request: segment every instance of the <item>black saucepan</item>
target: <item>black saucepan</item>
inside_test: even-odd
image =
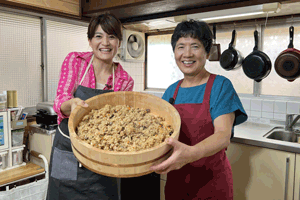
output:
[[[255,45],[252,53],[249,54],[243,61],[242,66],[243,70],[247,77],[256,81],[259,82],[270,74],[272,65],[270,58],[263,52],[258,50],[258,32],[256,29],[254,32]]]
[[[279,76],[288,80],[289,81],[293,81],[300,76],[300,51],[294,48],[293,42],[294,34],[294,28],[292,25],[289,29],[290,37],[290,44],[288,45],[288,49],[287,49],[279,54],[275,61],[275,70]]]
[[[209,61],[219,61],[221,56],[221,51],[220,44],[216,44],[216,24],[213,24],[213,43],[211,48],[209,57]]]
[[[220,59],[220,64],[223,69],[228,70],[236,69],[241,66],[243,59],[243,57],[241,53],[237,50],[234,47],[236,32],[237,31],[233,30],[232,35],[232,39],[229,45],[229,48],[222,53]]]

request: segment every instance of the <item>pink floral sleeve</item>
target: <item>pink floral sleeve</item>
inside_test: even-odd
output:
[[[60,73],[60,76],[55,100],[54,101],[54,105],[53,107],[58,117],[58,122],[60,122],[63,118],[67,118],[68,116],[63,115],[63,114],[60,109],[62,103],[73,98],[73,94],[75,90],[75,83],[76,79],[78,76],[78,70],[76,67],[76,58],[75,60],[76,55],[75,52],[71,52],[73,53],[69,53],[63,62]]]
[[[123,86],[123,91],[132,91],[134,86],[134,81],[131,76],[130,78],[129,76],[129,80],[126,85],[125,83]]]
[[[134,81],[132,77],[124,70],[120,64],[118,64],[118,67],[116,72],[116,79],[115,81],[116,83],[114,91],[132,91],[134,86]],[[109,83],[112,84],[112,80],[110,78]]]

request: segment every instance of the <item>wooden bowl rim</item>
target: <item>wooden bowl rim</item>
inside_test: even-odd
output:
[[[71,121],[72,122],[75,115],[80,109],[84,109],[88,111],[89,113],[92,109],[89,107],[83,107],[78,105],[73,111],[70,116],[69,118],[68,127],[69,128],[70,138],[73,144],[72,139],[77,140],[80,144],[85,146],[85,147],[95,151],[99,153],[104,153],[110,155],[136,155],[141,154],[147,152],[155,151],[167,145],[169,145],[165,142],[164,142],[156,146],[151,148],[138,151],[128,152],[118,152],[114,151],[104,150],[94,147],[87,143],[81,140],[71,125]],[[173,106],[168,102],[154,95],[140,92],[132,91],[116,91],[118,92],[113,92],[101,94],[101,97],[106,96],[114,95],[117,93],[125,93],[130,93],[144,96],[148,96],[150,95],[155,98],[156,98],[172,110],[174,111],[173,114],[177,115],[177,116],[179,120],[179,125],[180,126],[176,127],[177,131],[173,126],[174,131],[172,135],[170,137],[174,138],[179,136],[181,124],[181,119],[179,114],[175,107]],[[97,96],[92,97],[85,101],[88,104],[92,101],[98,98],[98,94]],[[170,150],[171,146],[169,146]]]

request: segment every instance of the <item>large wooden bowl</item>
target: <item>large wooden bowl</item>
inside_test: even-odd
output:
[[[152,165],[160,163],[169,157],[172,150],[170,145],[168,145],[164,142],[156,147],[136,152],[117,152],[104,150],[94,147],[83,141],[79,138],[76,132],[76,128],[81,121],[83,117],[93,109],[99,109],[103,107],[107,104],[114,106],[117,105],[128,105],[132,107],[150,109],[152,114],[160,116],[165,118],[166,122],[172,126],[174,130],[173,134],[170,136],[173,138],[178,139],[180,130],[181,122],[180,116],[176,109],[171,104],[164,100],[153,95],[139,92],[131,92],[128,91],[124,92],[112,92],[99,95],[86,100],[89,106],[88,108],[77,106],[71,114],[68,123],[73,152],[76,157],[83,166],[96,173],[112,177],[136,177],[151,173],[149,169]]]

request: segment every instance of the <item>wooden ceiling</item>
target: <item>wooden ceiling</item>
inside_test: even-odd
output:
[[[82,0],[82,16],[89,18],[95,15],[107,12],[112,13],[118,17],[123,23],[131,23],[141,21],[168,17],[194,13],[205,12],[224,9],[241,7],[275,2],[283,2],[285,1],[271,0],[207,0],[152,0],[142,1],[122,6],[113,7],[109,8],[102,8],[101,5],[92,3],[100,0]]]

